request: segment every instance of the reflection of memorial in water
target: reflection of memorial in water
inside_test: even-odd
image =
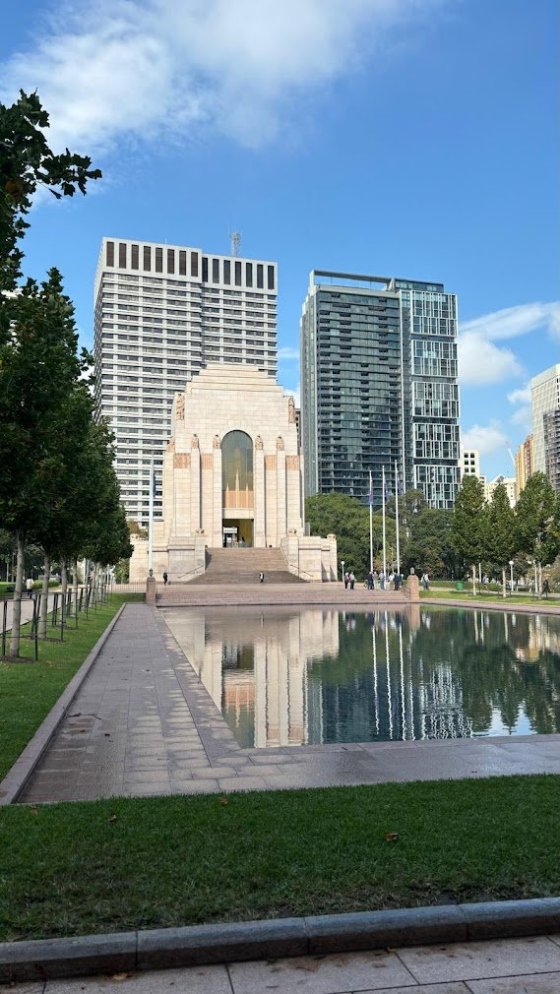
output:
[[[324,658],[338,655],[338,612],[330,610],[300,611],[276,609],[261,613],[205,610],[191,613],[175,634],[181,646],[215,703],[219,707],[239,742],[244,746],[268,747],[306,744],[308,740],[308,715],[310,710],[317,716],[317,706],[310,708],[309,695],[314,696],[314,688],[308,689],[308,663],[313,657]]]
[[[168,624],[241,745],[263,747],[347,742],[455,738],[486,735],[560,732],[560,619],[509,613],[413,607],[404,611],[341,612],[325,609],[204,609],[169,613]]]

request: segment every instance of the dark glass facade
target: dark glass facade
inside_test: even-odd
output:
[[[381,505],[383,466],[387,476],[386,493],[393,492],[396,466],[401,489],[420,488],[432,507],[452,507],[459,484],[459,399],[457,381],[456,328],[456,299],[440,285],[381,278],[314,272],[302,315],[302,440],[305,456],[305,494],[340,492],[368,501],[370,470],[372,475],[374,506]]]

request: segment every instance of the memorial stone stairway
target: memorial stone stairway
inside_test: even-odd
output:
[[[266,583],[305,583],[288,571],[285,559],[280,549],[276,548],[211,548],[207,550],[207,567],[205,573],[190,581],[188,585],[246,584],[259,583],[259,573],[264,573]]]

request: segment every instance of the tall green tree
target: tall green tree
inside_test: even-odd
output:
[[[29,226],[26,219],[38,187],[46,188],[56,199],[73,195],[78,191],[85,194],[88,182],[101,177],[100,169],[91,169],[91,158],[70,152],[67,148],[62,154],[55,154],[49,146],[46,135],[49,127],[49,115],[43,107],[37,94],[20,91],[19,99],[10,107],[0,103],[0,302],[6,305],[5,321],[0,324],[0,335],[8,330],[8,311],[12,308],[8,298],[3,297],[3,291],[14,290],[21,274],[22,251],[19,244]]]
[[[453,542],[453,511],[430,508],[424,505],[417,513],[411,516],[407,539],[404,544],[403,553],[403,569],[406,574],[413,567],[417,573],[426,571],[432,578],[451,578],[464,574],[464,561],[456,553]]]
[[[453,544],[458,555],[472,567],[485,558],[486,520],[486,508],[482,483],[475,475],[465,475],[456,499],[453,518],[452,537]]]
[[[541,565],[552,563],[560,551],[560,507],[558,498],[545,474],[539,472],[532,474],[520,495],[515,508],[515,537],[516,551],[525,553]]]
[[[515,544],[514,527],[515,517],[504,484],[498,484],[493,491],[492,498],[487,508],[484,550],[485,554],[484,561],[495,569],[503,571],[515,552]]]
[[[86,358],[78,355],[78,338],[71,304],[64,294],[60,274],[53,268],[42,285],[29,280],[21,290],[11,324],[9,337],[0,343],[0,521],[16,537],[17,563],[13,623],[10,653],[16,657],[19,651],[21,606],[25,543],[48,525],[50,509],[48,498],[52,481],[53,461],[60,444],[60,411],[83,371]]]

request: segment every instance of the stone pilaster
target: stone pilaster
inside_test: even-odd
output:
[[[276,540],[275,545],[279,547],[281,539],[287,535],[287,520],[286,505],[287,491],[286,468],[286,457],[283,439],[279,436],[276,443],[277,451],[276,481],[277,493],[277,519]]]
[[[262,548],[266,546],[266,511],[265,488],[265,468],[263,444],[260,435],[255,439],[254,464],[254,543],[255,547]]]
[[[191,521],[191,534],[194,534],[202,528],[200,511],[201,501],[201,475],[200,454],[199,441],[197,436],[193,436],[191,455]]]
[[[222,525],[223,507],[222,484],[222,453],[219,436],[215,436],[213,447],[213,486],[212,497],[213,511],[212,530],[210,534],[210,545],[216,548],[222,546]]]

